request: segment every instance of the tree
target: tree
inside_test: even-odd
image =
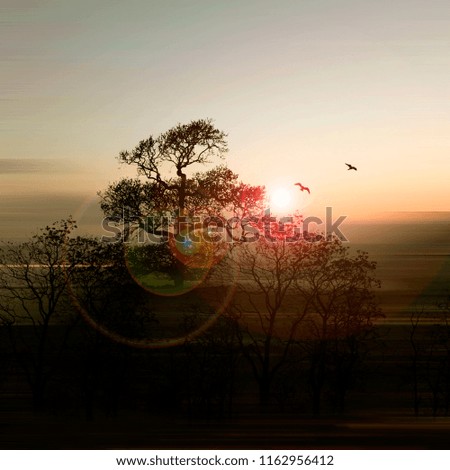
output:
[[[148,295],[134,280],[130,274],[123,256],[123,246],[119,244],[102,242],[93,238],[81,239],[83,243],[82,265],[72,273],[68,287],[72,302],[76,305],[87,323],[94,329],[108,336],[116,334],[128,338],[137,338],[147,337],[150,333],[148,326],[154,320],[147,305],[148,301]]]
[[[10,336],[16,356],[24,371],[32,392],[34,405],[37,410],[43,406],[47,385],[63,352],[70,330],[76,319],[71,317],[66,288],[81,261],[84,250],[84,242],[79,238],[70,238],[70,234],[76,227],[75,222],[70,218],[46,227],[28,241],[18,245],[7,244],[0,250],[0,310],[4,322],[9,325]],[[55,323],[63,326],[61,335],[52,335],[50,328]],[[13,325],[23,325],[25,328],[13,328]]]
[[[200,258],[196,245],[198,236],[193,233],[198,230],[208,238],[208,231],[211,224],[215,224],[230,237],[234,236],[234,221],[262,203],[264,192],[263,187],[254,187],[238,182],[238,176],[225,166],[220,165],[202,173],[191,173],[193,167],[210,163],[213,158],[222,159],[227,150],[226,135],[214,127],[210,119],[193,121],[184,125],[180,124],[157,137],[140,141],[134,150],[120,152],[119,162],[136,166],[138,175],[145,179],[124,179],[111,185],[101,194],[101,208],[110,221],[121,228],[114,232],[130,245],[133,234],[138,238],[137,246],[132,246],[134,260],[142,260],[141,265],[157,266],[160,272],[169,275],[176,285],[182,285],[190,266],[199,262],[188,262]],[[233,217],[221,217],[225,211]],[[144,240],[149,242],[144,249]],[[217,245],[211,242],[209,248]],[[205,257],[205,249],[200,255]]]
[[[311,388],[313,403],[313,412],[319,415],[324,388],[328,384],[336,406],[342,409],[346,393],[353,384],[358,366],[362,359],[362,347],[376,320],[382,317],[374,292],[381,283],[373,276],[377,264],[369,260],[368,253],[359,251],[352,257],[349,247],[345,247],[339,239],[322,240],[312,244],[300,276],[295,279],[295,286],[299,296],[299,302],[307,308],[308,314],[305,318],[303,337],[302,341],[309,361],[309,384]]]
[[[410,334],[409,339],[412,350],[411,361],[411,375],[413,391],[413,404],[415,416],[419,415],[420,409],[425,409],[427,402],[434,417],[441,413],[447,416],[450,408],[450,296],[440,299],[436,299],[435,303],[425,303],[419,308],[411,311],[410,318]]]
[[[179,124],[161,135],[155,139],[151,135],[148,139],[140,141],[133,151],[124,151],[120,153],[119,160],[124,163],[137,165],[138,173],[144,176],[150,181],[156,183],[157,188],[162,194],[162,199],[176,200],[179,217],[184,215],[189,198],[198,196],[200,188],[192,188],[185,170],[193,165],[210,163],[209,159],[216,156],[223,159],[223,154],[227,152],[226,134],[214,127],[210,119],[193,121],[184,125]],[[177,178],[164,179],[163,170],[175,168]]]
[[[232,414],[233,397],[235,392],[235,377],[240,356],[236,322],[231,317],[221,316],[216,323],[201,335],[191,339],[187,338],[183,346],[183,369],[181,375],[187,401],[189,416],[193,417],[198,416],[209,418],[213,417],[217,418]],[[185,331],[189,332],[194,330],[202,324],[201,313],[195,312],[185,317]]]
[[[254,242],[244,242],[232,253],[231,262],[236,268],[236,290],[235,299],[229,310],[229,315],[236,317],[241,326],[242,334],[240,339],[243,352],[249,363],[258,386],[260,403],[264,411],[269,404],[271,388],[278,373],[286,364],[300,325],[308,309],[308,305],[301,305],[296,302],[296,281],[302,271],[302,266],[307,256],[309,245],[300,240],[288,243],[281,238],[260,237]]]
[[[155,322],[149,296],[133,279],[126,265],[121,244],[102,242],[94,238],[77,238],[78,242],[83,248],[80,262],[72,273],[67,284],[67,292],[73,305],[83,322],[77,330],[76,339],[68,344],[75,359],[71,376],[75,386],[79,385],[87,419],[94,419],[96,407],[101,407],[109,413],[116,414],[119,408],[120,398],[126,394],[129,388],[130,358],[132,354],[131,346],[141,345],[152,338]]]
[[[252,243],[243,243],[235,249],[230,258],[228,266],[236,266],[236,297],[230,308],[230,314],[238,317],[242,330],[241,343],[244,354],[248,360],[258,385],[261,405],[265,408],[269,401],[272,386],[280,371],[294,361],[299,352],[294,346],[300,346],[309,365],[308,382],[312,392],[314,413],[319,413],[324,389],[328,384],[336,408],[342,408],[346,393],[354,383],[358,368],[362,363],[366,342],[376,320],[382,316],[373,291],[380,284],[373,275],[376,265],[369,260],[367,253],[359,252],[353,257],[340,240],[326,240],[321,237],[306,238],[295,236],[283,227],[270,220],[259,220],[259,237]]]

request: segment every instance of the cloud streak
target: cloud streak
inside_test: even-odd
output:
[[[61,165],[56,160],[27,158],[0,158],[0,174],[8,174],[43,173],[43,172],[47,173],[61,169]]]
[[[40,228],[61,219],[65,219],[70,216],[74,217],[82,235],[87,233],[96,234],[103,234],[101,225],[103,217],[98,201],[98,197],[94,195],[87,199],[84,194],[69,194],[62,192],[48,194],[37,193],[31,194],[2,194],[0,201],[0,240],[25,240]]]

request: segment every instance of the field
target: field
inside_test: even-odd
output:
[[[14,358],[4,331],[1,343],[0,404],[0,447],[6,449],[89,449],[117,448],[154,449],[337,449],[450,449],[450,422],[443,395],[437,413],[433,413],[433,391],[424,385],[437,370],[425,367],[420,390],[420,406],[415,414],[412,375],[411,314],[423,308],[435,309],[437,304],[449,295],[450,279],[450,220],[447,215],[431,224],[407,220],[388,226],[382,223],[348,227],[348,235],[352,249],[365,249],[378,264],[377,273],[383,284],[377,295],[385,317],[377,325],[361,375],[348,393],[345,408],[338,411],[327,403],[319,417],[312,414],[310,393],[305,385],[308,373],[308,364],[302,356],[285,371],[274,389],[271,404],[262,411],[258,404],[258,390],[248,363],[241,357],[234,370],[232,392],[227,389],[228,352],[209,354],[203,346],[187,349],[183,340],[186,316],[199,312],[199,306],[206,305],[217,311],[218,299],[224,296],[224,291],[195,289],[177,296],[162,279],[160,286],[167,295],[155,295],[152,307],[158,318],[152,330],[154,335],[162,337],[170,331],[167,343],[157,348],[133,348],[113,342],[79,322],[69,338],[62,361],[58,364],[48,385],[49,397],[42,410],[33,409],[32,398],[26,375],[18,359]],[[22,325],[16,331],[16,337],[29,344],[33,334],[30,326]],[[57,346],[65,335],[64,328],[60,325],[52,328],[52,340]],[[202,333],[217,324],[203,311],[203,318],[209,318]],[[419,332],[422,336],[428,334],[430,325],[424,325]],[[57,355],[57,349],[49,352],[49,358]]]

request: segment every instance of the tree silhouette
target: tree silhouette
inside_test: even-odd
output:
[[[295,279],[296,289],[299,295],[298,302],[307,308],[308,314],[304,321],[303,343],[309,362],[309,384],[311,388],[314,413],[319,415],[324,388],[328,384],[336,406],[342,410],[346,393],[353,384],[356,372],[363,356],[363,345],[376,320],[382,317],[374,292],[381,283],[373,276],[377,265],[369,259],[367,253],[359,251],[352,257],[349,247],[345,247],[340,240],[334,239],[329,241],[323,240],[311,245],[306,262],[300,276]]]
[[[74,221],[70,218],[46,227],[28,241],[18,245],[8,244],[1,249],[0,256],[0,309],[3,319],[9,326],[10,337],[18,362],[22,366],[31,389],[35,408],[43,407],[46,388],[64,349],[68,335],[76,319],[72,317],[66,289],[68,283],[82,260],[84,249],[84,242],[79,238],[70,238],[70,234],[76,226]],[[56,324],[63,325],[63,333],[57,337],[51,334],[50,326]],[[13,325],[23,325],[24,328],[12,328]],[[31,326],[31,335],[27,333]]]
[[[448,415],[450,407],[450,308],[449,297],[435,301],[436,303],[424,304],[410,313],[410,334],[409,338],[412,351],[411,358],[411,379],[413,391],[413,405],[415,416],[419,415],[421,408],[425,411],[428,407],[434,417],[440,414]]]
[[[192,188],[185,170],[193,165],[210,163],[210,158],[217,157],[222,158],[227,149],[226,135],[214,127],[211,119],[194,121],[184,125],[179,124],[156,138],[150,137],[145,140],[140,141],[133,151],[124,151],[120,153],[119,160],[124,163],[136,165],[139,173],[156,184],[162,199],[170,201],[175,200],[177,204],[178,216],[184,216],[188,198],[199,194],[199,188]],[[176,173],[177,178],[166,178],[163,171],[174,169]]]
[[[183,371],[184,385],[187,401],[189,417],[219,418],[232,415],[233,398],[235,391],[235,380],[237,365],[240,358],[239,343],[237,339],[237,324],[231,317],[221,316],[215,324],[201,335],[192,339],[187,339],[183,346],[183,353],[184,364]],[[202,322],[201,315],[197,312],[185,316],[185,328],[187,332],[194,330]]]
[[[258,385],[260,402],[263,410],[269,405],[271,387],[280,370],[286,363],[300,325],[307,311],[307,305],[300,305],[296,302],[295,283],[300,274],[309,246],[299,240],[289,243],[281,239],[270,239],[260,236],[254,243],[243,243],[232,252],[231,264],[236,268],[236,290],[235,299],[228,312],[240,323],[242,333],[240,339],[243,353],[249,362],[255,379]]]
[[[214,158],[222,159],[227,150],[226,135],[214,127],[210,119],[193,121],[184,125],[179,124],[156,138],[150,137],[140,142],[134,150],[120,152],[119,162],[136,166],[138,175],[144,179],[124,179],[111,185],[101,194],[101,208],[108,219],[108,223],[117,224],[122,240],[129,243],[134,235],[136,244],[132,247],[134,260],[142,259],[141,265],[157,266],[161,272],[169,275],[176,285],[182,285],[190,265],[199,263],[188,261],[200,256],[197,249],[195,257],[190,251],[193,243],[197,243],[198,235],[194,235],[195,230],[207,235],[210,225],[218,225],[224,236],[233,237],[236,231],[232,221],[239,217],[241,221],[243,216],[261,203],[265,189],[238,182],[238,176],[225,166],[220,165],[202,173],[190,171],[197,166],[211,163]],[[232,215],[232,219],[221,217],[224,211]]]

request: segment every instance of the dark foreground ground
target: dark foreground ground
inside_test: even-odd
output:
[[[450,418],[415,418],[394,416],[350,417],[344,419],[320,418],[295,418],[283,416],[246,416],[230,422],[211,423],[161,418],[148,420],[142,419],[140,415],[97,420],[93,423],[81,420],[47,416],[34,416],[26,413],[18,414],[2,413],[0,420],[0,433],[1,447],[5,449],[194,449],[378,449],[448,449],[450,445]]]
[[[240,365],[232,418],[188,420],[186,411],[166,413],[160,406],[168,390],[162,386],[169,375],[155,383],[154,378],[167,370],[168,360],[158,354],[131,351],[131,357],[120,349],[105,344],[97,351],[99,366],[91,370],[89,361],[82,361],[89,351],[76,342],[71,349],[64,372],[70,371],[69,379],[62,373],[69,386],[62,384],[55,392],[60,404],[40,413],[31,412],[31,397],[20,368],[5,362],[0,362],[0,392],[0,449],[299,449],[450,449],[450,410],[449,388],[445,388],[446,393],[437,417],[432,417],[430,385],[425,381],[440,376],[435,368],[427,366],[428,356],[422,356],[420,417],[414,417],[411,372],[410,314],[423,305],[433,305],[438,297],[448,293],[450,274],[448,217],[445,224],[431,227],[427,224],[390,226],[382,231],[371,228],[375,242],[359,247],[369,251],[378,262],[377,274],[383,282],[379,301],[387,318],[377,332],[379,338],[363,370],[364,380],[348,395],[346,412],[338,416],[327,414],[311,418],[307,397],[301,395],[299,404],[282,413],[275,410],[269,414],[260,414],[256,407],[255,387],[248,369]],[[87,420],[82,406],[83,376],[88,371],[100,382],[99,398],[107,396],[112,378],[125,376],[131,392],[119,403],[117,415],[104,412],[103,398],[98,400],[94,420]],[[77,386],[76,404],[68,406],[74,398],[63,392]],[[179,390],[183,383],[179,381],[171,389]],[[180,373],[186,369],[181,366],[173,372]],[[147,406],[156,398],[154,407]],[[156,393],[158,385],[162,392]]]
[[[151,380],[151,369],[142,369],[146,355],[136,361],[134,370],[141,372],[134,380],[133,394],[123,398],[117,409],[107,408],[100,399],[91,419],[87,419],[84,407],[69,407],[68,387],[60,389],[60,405],[41,412],[33,412],[31,395],[18,368],[0,388],[0,449],[259,449],[450,449],[450,416],[440,408],[438,417],[432,417],[428,394],[423,391],[419,416],[414,416],[411,384],[408,380],[411,364],[407,338],[408,326],[404,325],[386,325],[379,332],[384,339],[366,365],[364,382],[349,394],[345,411],[338,415],[329,414],[328,410],[318,417],[312,417],[306,394],[295,406],[286,407],[283,413],[275,403],[268,413],[261,413],[254,393],[245,394],[243,388],[253,383],[247,369],[240,370],[236,400],[231,416],[189,419],[187,410],[161,406],[161,401],[153,407],[138,405],[143,398],[158,387],[158,383]],[[65,369],[71,375],[81,371]],[[128,382],[133,378],[130,370]]]

